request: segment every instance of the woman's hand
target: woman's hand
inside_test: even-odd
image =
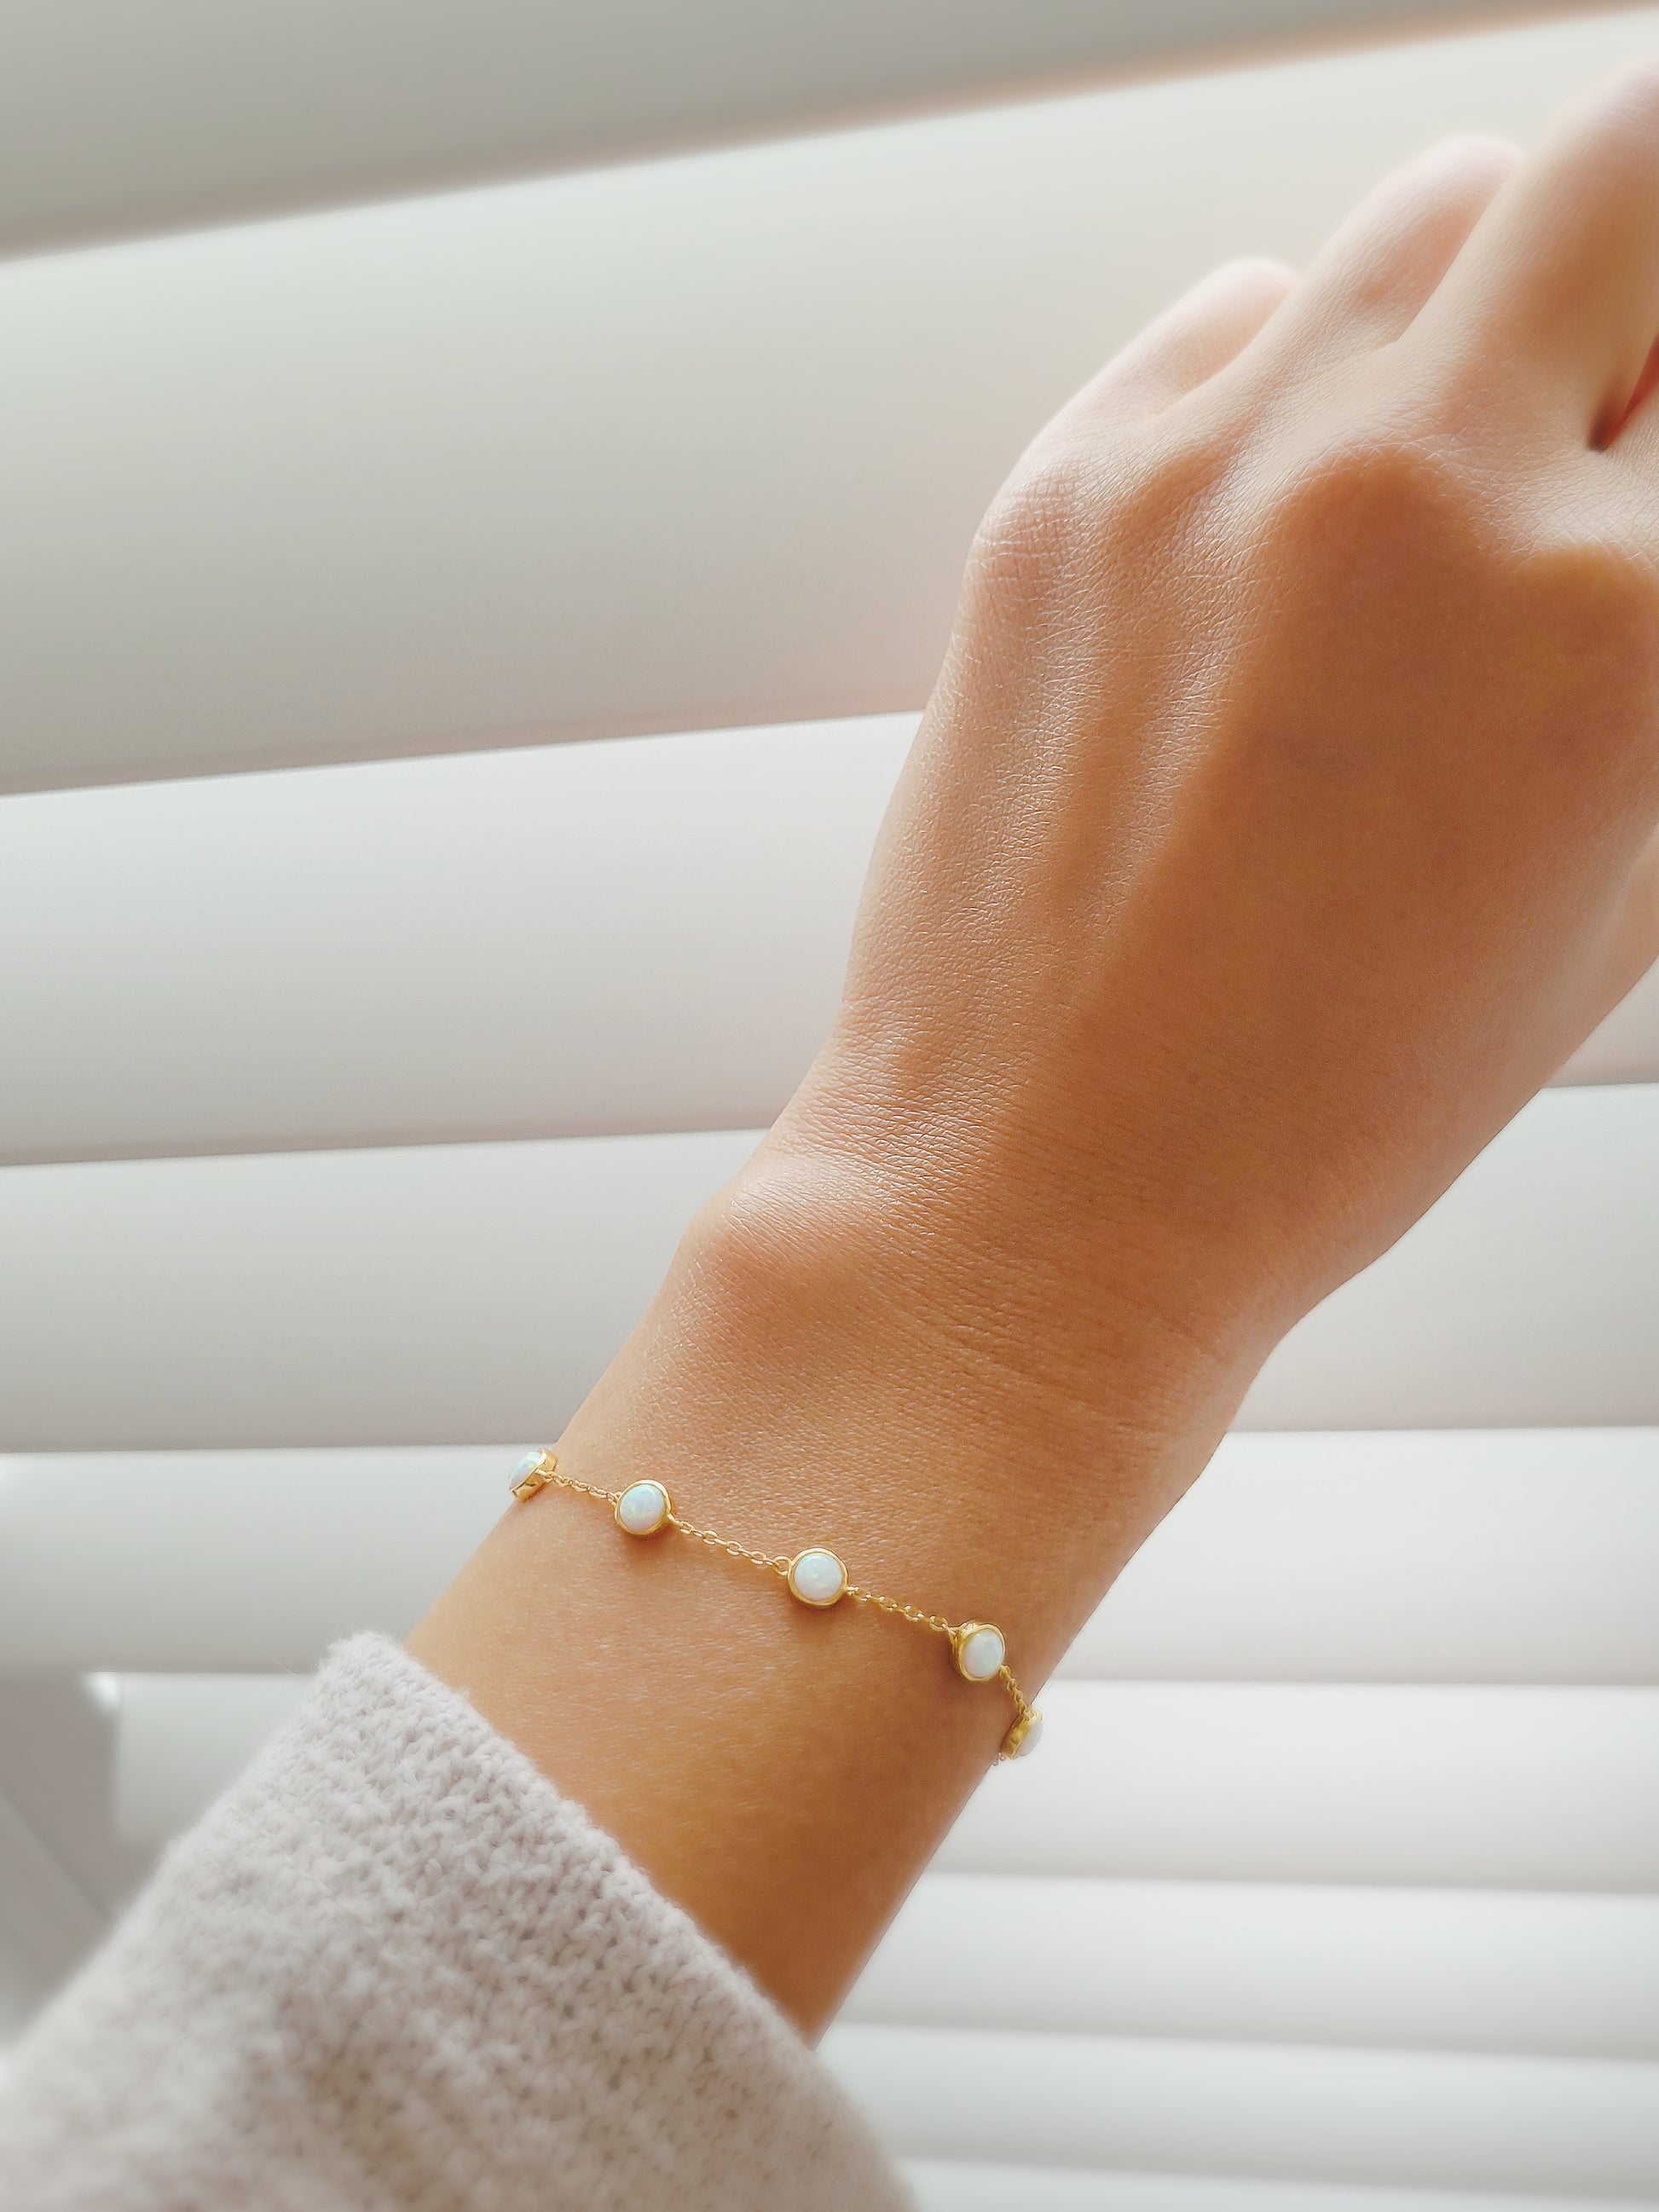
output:
[[[1638,69],[1598,91],[1528,161],[1484,142],[1447,145],[1391,179],[1297,282],[1271,264],[1222,270],[1122,354],[1036,441],[996,501],[974,550],[951,654],[880,843],[835,1040],[775,1140],[790,1152],[867,1159],[917,1218],[915,1296],[950,1329],[1006,1312],[1006,1356],[1085,1395],[1111,1393],[1124,1304],[1154,1310],[1244,1376],[1308,1306],[1394,1241],[1565,1058],[1659,950],[1659,397],[1626,418],[1659,324],[1659,69]]]
[[[830,1543],[860,1578],[950,1618],[996,1620],[1023,1685],[1034,1689],[1120,1566],[1204,1465],[1263,1356],[1300,1312],[1400,1234],[1580,1040],[1659,946],[1659,401],[1632,408],[1659,320],[1659,69],[1604,88],[1528,161],[1484,144],[1445,149],[1387,185],[1302,278],[1251,265],[1202,285],[1084,392],[1030,450],[980,534],[948,662],[882,836],[834,1037],[755,1162],[696,1221],[646,1319],[558,1443],[564,1470],[604,1490],[653,1476],[689,1516],[769,1554]],[[1003,1736],[1006,1703],[957,1679],[936,1642],[863,1609],[810,1615],[738,1565],[679,1540],[632,1545],[582,1502],[547,1492],[505,1522],[419,1629],[412,1648],[535,1758],[805,2025],[823,2021]]]

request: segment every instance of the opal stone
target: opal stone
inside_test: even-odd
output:
[[[796,1597],[808,1605],[822,1607],[834,1605],[844,1594],[848,1581],[845,1567],[834,1553],[821,1547],[801,1552],[792,1562],[788,1576],[788,1588]]]
[[[1043,1723],[1041,1714],[1033,1712],[1025,1730],[1015,1749],[1014,1757],[1020,1758],[1029,1756],[1037,1747],[1042,1736]]]
[[[545,1447],[537,1447],[526,1453],[514,1468],[509,1487],[513,1495],[522,1499],[527,1498],[546,1486],[550,1478],[544,1464],[549,1456]]]
[[[667,1492],[660,1484],[652,1480],[640,1480],[623,1490],[615,1509],[615,1520],[629,1534],[641,1537],[654,1534],[666,1523],[671,1507]]]
[[[986,1681],[994,1678],[1004,1663],[1006,1650],[1001,1632],[991,1626],[973,1626],[957,1646],[957,1662],[961,1673],[971,1681]]]

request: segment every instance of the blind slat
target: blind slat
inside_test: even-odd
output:
[[[692,14],[665,0],[564,0],[556,10],[524,0],[429,0],[415,15],[399,0],[246,0],[229,13],[211,0],[9,0],[1,21],[7,65],[0,78],[0,143],[6,149],[0,251],[153,228],[214,222],[257,211],[438,187],[500,174],[617,161],[671,148],[830,125],[869,116],[1000,97],[1127,70],[1140,74],[1292,46],[1399,35],[1429,19],[1421,0],[1253,0],[1247,8],[1172,0],[1152,13],[1124,0],[1079,9],[1063,0],[1033,0],[1012,12],[986,0],[954,0],[947,40],[927,0],[854,0],[781,10],[762,0],[710,0]],[[1513,0],[1440,0],[1437,28],[1518,13]]]
[[[102,1915],[5,1793],[0,1789],[0,2009],[3,2009],[9,1981],[12,2002],[20,2011],[52,1987],[58,1978],[81,1959],[102,1931]]]
[[[1231,253],[1275,251],[1301,261],[1385,167],[1446,129],[1531,133],[1576,82],[1655,43],[1647,12],[587,175],[7,264],[0,271],[0,411],[8,524],[0,550],[0,787],[17,787],[920,708],[935,678],[971,531],[1021,447],[1062,399],[1182,284]],[[40,127],[57,143],[97,143],[85,112],[67,128],[48,103]]]
[[[914,724],[904,720],[732,732],[0,799],[0,1035],[9,1042],[0,1105],[0,1161],[752,1127],[771,1121],[805,1070],[832,1022],[867,855]],[[1659,1003],[1648,1055],[1659,1075]],[[109,1080],[111,1043],[119,1039],[120,1080]]]
[[[945,1842],[936,1863],[945,1872],[1637,1892],[1659,1889],[1659,1692],[1644,1689],[1054,1682],[1042,1691],[1043,1756],[991,1772]]]
[[[1659,1682],[1659,1430],[1232,1434],[1207,1472],[1129,1564],[1060,1667],[1066,1677],[1455,1682]]]
[[[897,2150],[911,2155],[1322,2181],[1645,2199],[1659,2192],[1659,2067],[1638,2063],[1154,2042],[848,2026],[830,2031],[824,2056]]]
[[[1118,2173],[936,2160],[911,2160],[905,2166],[921,2212],[1608,2212],[1607,2200],[1481,2192],[1401,2190],[1243,2179],[1140,2173]]]
[[[932,1874],[910,1896],[846,2002],[841,2019],[857,2023],[1650,2060],[1659,2059],[1659,1898],[1096,1880]]]

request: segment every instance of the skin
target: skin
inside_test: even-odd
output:
[[[1659,325],[1659,65],[1605,83],[1528,156],[1480,141],[1441,147],[1384,184],[1300,277],[1270,264],[1224,269],[1152,325],[1042,432],[993,507],[971,556],[950,653],[875,853],[835,1033],[752,1164],[693,1224],[656,1301],[557,1446],[563,1469],[605,1490],[654,1475],[687,1516],[771,1553],[828,1542],[861,1580],[952,1618],[996,1620],[1030,1695],[1129,1556],[1203,1468],[1262,1359],[1296,1319],[1398,1237],[1585,1036],[1659,949],[1659,407],[1644,373]],[[810,1613],[752,1569],[670,1535],[630,1542],[593,1503],[551,1490],[508,1514],[410,1644],[594,1816],[809,2033],[820,2027],[996,1750],[1010,1713],[1002,1692],[960,1680],[941,1640],[863,1609]]]

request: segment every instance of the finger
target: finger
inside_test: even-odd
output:
[[[1309,343],[1359,347],[1388,343],[1408,327],[1442,280],[1477,222],[1521,161],[1517,149],[1502,141],[1468,137],[1443,142],[1406,164],[1384,180],[1341,225],[1310,265],[1275,329],[1275,348]]]
[[[1269,259],[1249,259],[1227,264],[1201,280],[1115,356],[1066,409],[1123,419],[1156,413],[1204,383],[1231,362],[1268,322],[1297,282],[1293,270]]]
[[[1659,63],[1650,61],[1624,70],[1572,106],[1496,196],[1419,319],[1425,338],[1498,365],[1500,373],[1522,380],[1589,442],[1600,442],[1624,412],[1659,325]]]

